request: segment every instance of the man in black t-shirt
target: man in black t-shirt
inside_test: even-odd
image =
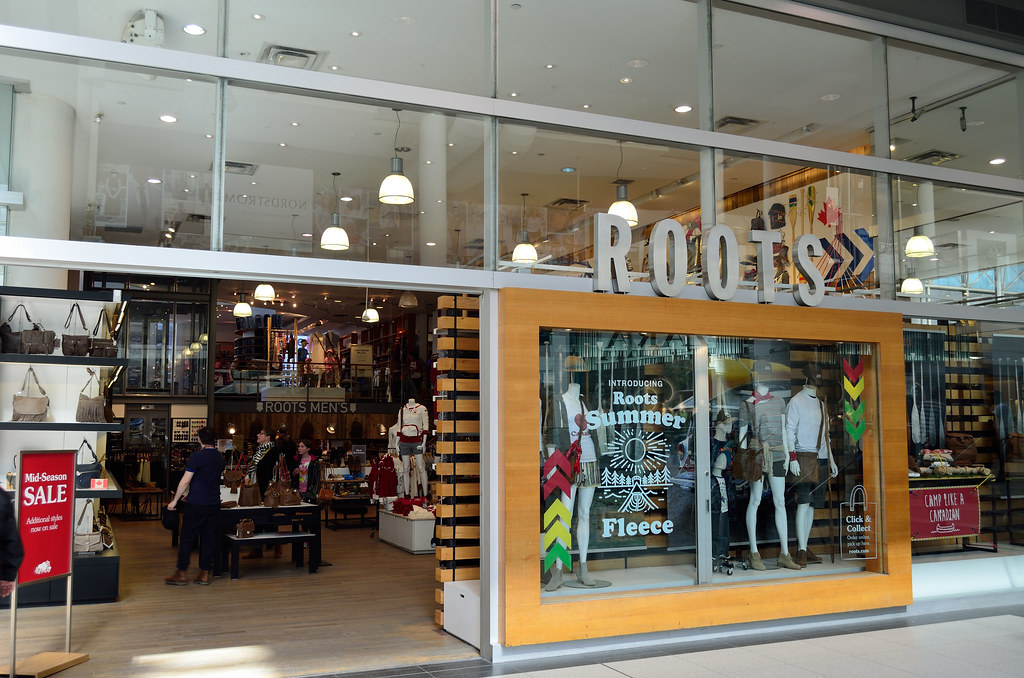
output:
[[[172,585],[187,585],[186,573],[189,566],[193,544],[197,536],[200,542],[199,551],[200,573],[193,582],[202,585],[211,584],[214,559],[215,541],[218,537],[221,475],[224,468],[223,456],[216,447],[216,433],[211,427],[203,427],[196,433],[202,448],[189,456],[184,474],[167,509],[174,510],[185,493],[188,499],[182,502],[183,511],[176,570],[174,574],[165,578],[165,583]]]

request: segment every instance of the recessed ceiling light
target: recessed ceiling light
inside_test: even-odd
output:
[[[545,67],[545,69],[551,70],[556,68],[556,65],[554,64],[546,64]]]
[[[821,96],[819,100],[826,102],[832,102],[840,99],[841,95],[837,93],[828,93]]]
[[[991,160],[990,159],[989,164],[994,165],[1000,165],[1005,163],[1007,161],[1003,158],[995,158]]]
[[[590,108],[590,104],[585,104],[581,107],[585,110]]]
[[[174,236],[170,233],[164,233],[164,237],[169,239],[173,237]]]
[[[449,148],[456,146],[454,145],[456,144],[450,142],[447,144]]]
[[[255,13],[251,15],[254,20],[262,20],[264,17],[264,15],[258,13]]]
[[[328,68],[333,71],[336,71],[340,68],[336,65],[332,65]]]
[[[566,173],[572,173],[576,171],[574,167],[568,166],[561,168],[561,172]]]
[[[286,143],[282,142],[278,144],[280,145],[278,146],[282,147],[286,147]]]
[[[425,164],[430,165],[432,164],[432,162],[431,160],[427,160],[426,159]]]
[[[349,34],[353,37],[360,37],[361,33],[358,31],[353,31]]]
[[[692,107],[688,105],[683,104],[678,106],[674,108],[674,111],[678,113],[687,113],[692,111]]]
[[[890,144],[889,149],[890,151],[894,151],[896,150],[896,146],[894,144]]]
[[[919,204],[915,202],[913,203],[912,204],[913,207],[917,207],[918,205]]]
[[[437,245],[435,244],[437,243],[429,241],[424,244],[429,247],[433,247]]]
[[[185,189],[184,187],[183,192],[190,192],[190,189],[186,188]]]
[[[377,244],[377,242],[372,242],[372,246],[376,246]]]
[[[191,23],[185,25],[182,30],[189,35],[196,36],[200,36],[205,34],[206,30],[201,26],[197,24]]]
[[[293,127],[297,127],[301,124],[299,123],[294,121],[289,124]]]
[[[518,155],[518,151],[512,151],[511,154],[514,155]]]
[[[442,202],[441,198],[440,200],[439,198],[436,202],[439,204],[443,203]]]
[[[194,174],[189,174],[189,178],[193,178],[194,179],[196,175]]]
[[[146,183],[155,184],[161,184],[163,180],[156,178],[148,178]]]
[[[933,257],[929,258],[929,261],[939,261],[939,257],[935,256],[937,257]]]
[[[301,236],[304,237],[312,237],[312,233],[302,233]]]
[[[253,181],[252,180],[251,185],[257,185],[257,182]]]
[[[241,198],[246,198],[249,196],[246,194],[242,194]]]
[[[632,82],[632,78],[626,77],[622,77],[624,78],[620,78],[619,82],[622,84],[629,84]]]
[[[518,97],[520,93],[516,92],[511,92],[510,95],[512,97]]]
[[[353,200],[353,198],[349,196],[344,196],[340,198],[340,201],[345,202],[349,202]]]
[[[178,122],[178,118],[176,116],[168,114],[159,115],[159,119],[163,122],[168,123],[174,123]]]
[[[995,230],[991,230],[990,229],[989,234],[995,234]]]
[[[203,135],[208,139],[212,139],[213,137],[213,135],[211,134],[207,134]]]
[[[641,68],[646,66],[649,62],[645,59],[634,59],[627,61],[627,66],[634,68]]]

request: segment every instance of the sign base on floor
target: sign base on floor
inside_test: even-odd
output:
[[[85,653],[53,652],[43,652],[26,659],[17,661],[15,675],[19,678],[43,678],[84,662],[89,659],[89,654]],[[5,664],[0,675],[10,675],[10,666]]]

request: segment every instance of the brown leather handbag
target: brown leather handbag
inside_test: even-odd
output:
[[[259,486],[252,479],[247,477],[243,481],[239,487],[238,496],[238,506],[257,506],[261,505],[261,496]]]
[[[246,459],[243,453],[233,468],[226,469],[223,474],[224,485],[230,488],[230,494],[237,494],[241,483],[246,474],[246,468],[243,468],[243,463]]]
[[[945,438],[947,448],[951,450],[953,454],[953,464],[962,466],[975,463],[977,456],[977,442],[971,434],[966,433],[946,431]]]
[[[747,411],[749,424],[743,438],[740,442],[733,460],[732,473],[734,479],[750,482],[755,482],[761,480],[764,473],[765,462],[764,447],[754,429],[754,419],[748,403],[743,403]]]
[[[255,528],[254,521],[246,517],[236,524],[236,538],[249,538],[255,536]]]
[[[70,311],[64,325],[65,333],[62,334],[61,343],[61,349],[64,356],[82,357],[87,356],[89,347],[89,338],[88,329],[79,305],[77,302],[72,304]],[[77,310],[78,315],[78,319],[83,331],[82,335],[66,333],[71,330],[73,317]]]
[[[300,494],[292,485],[288,473],[287,467],[282,459],[280,466],[280,474],[278,482],[276,484],[276,489],[278,493],[280,506],[292,506],[300,504],[302,500]]]
[[[89,341],[88,355],[92,357],[113,358],[117,358],[118,350],[116,344],[116,338],[113,334],[109,319],[104,309],[101,309],[95,326]],[[106,333],[111,338],[103,338],[101,335],[101,328],[103,325],[106,329]]]

